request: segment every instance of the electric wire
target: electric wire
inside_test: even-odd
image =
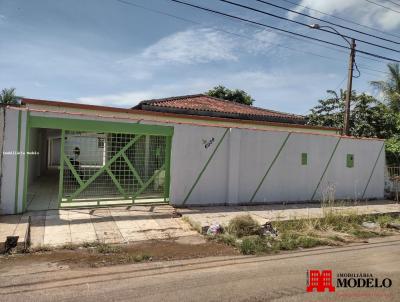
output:
[[[308,9],[307,10],[316,12],[320,14],[346,22],[346,23],[356,25],[379,33],[398,38],[400,38],[400,36],[395,34],[383,31],[370,26],[364,25],[354,21],[341,17],[331,14],[312,8],[308,6],[301,5],[295,2],[288,0],[279,0],[302,8]]]
[[[295,36],[299,36],[305,38],[315,41],[318,41],[324,43],[344,49],[350,49],[349,47],[345,46],[332,42],[317,38],[302,34],[294,32],[280,28],[255,21],[240,17],[219,11],[212,9],[200,6],[193,4],[178,0],[169,0],[169,1],[194,8],[220,15],[245,22],[276,30],[282,32],[288,33]],[[382,59],[387,61],[400,62],[399,60],[380,55],[373,53],[361,50],[356,49],[356,52],[368,55],[369,56]]]
[[[307,28],[311,28],[309,24],[302,22],[294,20],[288,19],[288,18],[277,15],[245,5],[234,2],[227,0],[218,0],[218,1],[226,3],[249,10],[270,16],[276,18],[290,22],[307,27]],[[371,42],[357,38],[358,42],[388,50],[398,53],[400,53],[400,51],[396,49]],[[318,30],[331,34],[344,37],[349,39],[353,38],[352,37],[342,34],[335,32],[330,31],[322,28],[319,28]]]
[[[400,44],[400,42],[395,41],[388,39],[375,35],[368,33],[349,27],[345,26],[332,22],[315,17],[304,13],[298,12],[294,10],[277,5],[263,0],[255,0],[255,1],[274,7],[299,15],[326,23],[338,27],[355,32],[378,39],[392,43],[396,44]]]
[[[400,11],[395,10],[391,8],[375,2],[370,0],[364,0],[367,1],[369,3],[373,4],[380,7],[387,9],[387,10],[395,12],[400,14]]]
[[[242,34],[240,34],[222,29],[214,26],[212,26],[186,18],[155,9],[151,8],[127,1],[123,0],[116,0],[117,2],[146,10],[155,13],[173,18],[181,21],[210,28],[220,32],[249,40],[255,41],[259,41],[258,39]],[[323,55],[309,51],[291,47],[277,43],[269,42],[262,42],[264,43],[293,51],[310,55],[337,62],[344,62],[340,59],[329,56]],[[375,69],[374,68],[364,64],[358,66],[363,70],[369,70],[377,73],[386,74],[390,74],[387,72]],[[347,52],[343,50],[330,47],[316,42],[311,42],[317,45],[323,47],[342,53],[347,54]],[[382,63],[383,61],[378,60],[368,57],[359,55],[358,57],[368,60],[370,60]],[[287,35],[289,37],[306,43],[306,40],[300,38],[294,37]],[[263,31],[272,32],[271,30],[267,29],[263,29]]]

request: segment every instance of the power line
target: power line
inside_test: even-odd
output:
[[[400,42],[395,41],[378,36],[371,34],[355,29],[345,26],[332,22],[315,17],[309,15],[304,13],[298,12],[294,10],[277,5],[263,0],[254,0],[270,6],[271,6],[287,11],[303,16],[316,20],[338,27],[355,32],[368,36],[378,39],[396,44],[400,44]]]
[[[245,35],[236,33],[212,26],[206,25],[200,22],[185,18],[158,10],[123,0],[114,0],[123,4],[130,5],[136,7],[156,13],[174,18],[183,21],[194,24],[208,27],[224,33],[251,40],[258,41],[260,40]],[[312,52],[304,50],[294,48],[277,43],[269,42],[262,42],[264,43],[287,49],[293,51],[304,53],[319,57],[336,61],[341,61],[341,60],[331,57]],[[338,49],[336,49],[327,47],[330,49],[344,53],[347,53]],[[305,40],[295,37],[290,37],[299,41],[303,41]],[[273,31],[266,29],[262,30],[265,31],[271,32]],[[326,47],[327,46],[314,43],[321,46]],[[376,60],[380,63],[381,61]]]
[[[129,5],[143,9],[149,11],[170,17],[182,21],[198,25],[206,26],[221,32],[243,38],[254,40],[258,40],[247,36],[232,32],[212,26],[206,25],[203,23],[199,22],[172,14],[168,13],[130,2],[123,0],[114,0],[123,4]],[[312,55],[319,57],[336,61],[341,61],[341,60],[309,51],[294,48],[277,43],[269,42],[263,42],[265,43],[290,50]],[[342,53],[347,54],[347,52],[341,49],[333,48],[321,43],[313,41],[307,41],[309,43],[332,50],[338,52]],[[382,63],[386,63],[385,61],[367,56],[362,55],[358,55],[359,58],[377,62]],[[284,33],[279,33],[286,36],[289,38],[300,41],[306,43],[307,40]],[[272,32],[271,30],[267,29],[262,29],[265,31]],[[258,27],[251,23],[247,25]]]
[[[227,3],[232,5],[263,14],[276,18],[290,22],[310,28],[310,25],[299,21],[288,19],[288,18],[277,15],[261,10],[245,5],[237,3],[227,0],[218,0],[221,2]],[[395,52],[400,53],[400,51],[399,50],[384,46],[370,42],[361,39],[357,39],[358,42],[370,45],[377,47]],[[321,28],[318,30],[325,32],[335,35],[336,35],[351,39],[352,37],[327,30],[323,28]]]
[[[299,36],[311,40],[318,41],[324,43],[341,48],[346,49],[350,49],[349,47],[345,46],[332,42],[317,38],[287,30],[273,26],[236,16],[219,11],[200,6],[182,1],[178,0],[168,0],[180,4],[198,9],[227,17],[249,23],[276,30],[282,32],[288,33],[292,35]],[[389,61],[400,62],[399,60],[390,58],[373,53],[368,52],[360,50],[355,50],[359,53]]]
[[[175,19],[193,24],[204,26],[211,28],[217,31],[232,35],[240,38],[244,38],[248,40],[259,41],[259,40],[249,36],[228,31],[214,26],[210,26],[200,22],[185,18],[172,14],[162,11],[137,4],[123,0],[114,0],[116,1],[128,5],[143,9],[151,12],[170,17]],[[268,42],[270,41],[264,43],[293,51],[310,55],[337,62],[343,62],[340,59],[329,56],[327,56],[312,52],[287,46],[278,43]],[[363,70],[368,70],[384,74],[390,74],[387,72],[373,69],[369,66],[364,64],[358,66]],[[325,45],[310,41],[310,43],[330,49],[339,52],[347,54],[348,53],[340,49],[332,48]],[[384,62],[379,60],[378,60],[364,56],[358,56],[358,57],[378,62]],[[290,38],[305,42],[306,40],[300,38],[294,37],[288,35]],[[267,29],[263,29],[263,31],[273,32],[271,30]]]
[[[365,25],[358,23],[354,21],[350,20],[331,14],[326,13],[316,9],[306,6],[301,5],[295,2],[288,0],[280,0],[288,3],[289,3],[296,6],[304,8],[310,11],[314,11],[323,15],[331,17],[348,23],[351,24],[366,28],[373,31],[390,36],[397,37],[395,38],[400,38],[400,36],[390,33],[384,31]]]
[[[395,10],[391,8],[380,4],[370,0],[364,0],[366,1],[377,6],[384,8],[390,11],[397,12],[395,13],[400,13],[400,11]]]
[[[386,1],[391,3],[395,5],[400,7],[400,4],[390,0],[386,0]]]

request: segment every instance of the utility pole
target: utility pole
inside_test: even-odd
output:
[[[344,118],[343,133],[341,134],[348,136],[350,135],[349,131],[350,115],[350,108],[352,89],[353,69],[355,58],[355,49],[356,45],[355,40],[353,37],[351,40],[351,48],[349,60],[348,71],[347,94],[346,92],[345,107]]]

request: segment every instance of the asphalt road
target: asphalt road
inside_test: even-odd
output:
[[[64,268],[60,269],[57,264],[48,264],[44,266],[17,267],[0,275],[0,301],[154,301],[298,301],[400,301],[400,237],[389,237],[366,244],[354,245],[338,248],[323,248],[264,257],[229,257],[207,258],[181,261],[137,264],[82,270]],[[310,269],[332,269],[334,277],[333,285],[336,285],[336,273],[370,273],[379,279],[390,278],[393,285],[389,288],[337,288],[334,293],[306,292],[306,272]]]

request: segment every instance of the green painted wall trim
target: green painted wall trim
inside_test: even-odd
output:
[[[377,164],[381,155],[381,154],[384,149],[385,144],[383,142],[382,147],[381,147],[375,162],[370,175],[367,182],[361,198],[363,199],[365,195],[367,189],[369,185],[374,172]]]
[[[61,133],[61,145],[60,150],[61,154],[60,159],[61,157],[60,164],[59,170],[60,168],[59,175],[59,184],[58,201],[59,205],[61,204],[63,191],[63,185],[64,167],[64,162],[63,158],[65,157],[64,149],[65,143],[65,130],[62,130]]]
[[[307,165],[308,163],[308,154],[306,153],[301,153],[301,165]]]
[[[28,183],[29,161],[29,157],[28,153],[30,150],[30,115],[29,110],[26,115],[26,120],[25,137],[25,141],[24,168],[24,180],[23,201],[23,206],[22,211],[25,211],[27,206],[27,195]]]
[[[185,205],[190,196],[192,192],[196,186],[207,167],[211,161],[215,154],[219,148],[221,144],[224,139],[230,128],[227,128],[219,141],[217,145],[214,149],[212,153],[200,172],[198,176],[192,186],[185,198],[182,204],[183,205]]]
[[[265,180],[270,171],[281,153],[288,140],[292,133],[293,132],[289,132],[288,134],[281,145],[278,151],[273,160],[269,166],[266,172],[262,178],[256,189],[251,198],[249,202],[253,202],[253,201],[255,197]]]
[[[16,175],[15,194],[15,203],[14,212],[17,213],[18,213],[18,207],[19,187],[19,180],[20,160],[20,151],[21,141],[20,143],[21,137],[21,119],[22,113],[20,110],[18,113],[18,120],[17,139],[17,149],[16,168]]]
[[[333,150],[328,161],[322,174],[316,187],[310,200],[313,201],[313,200],[320,185],[326,173],[331,162],[336,151],[340,141],[341,141],[342,137],[339,137],[338,141],[337,141]]]
[[[150,135],[169,136],[173,136],[174,127],[170,126],[150,125],[134,123],[104,121],[75,119],[71,119],[37,116],[31,116],[30,127],[39,128],[61,129],[75,131],[109,132],[116,133],[130,133]]]
[[[167,137],[166,140],[165,159],[165,173],[164,192],[164,201],[166,201],[167,197],[169,200],[170,186],[170,167],[171,151],[172,141],[172,137]]]

